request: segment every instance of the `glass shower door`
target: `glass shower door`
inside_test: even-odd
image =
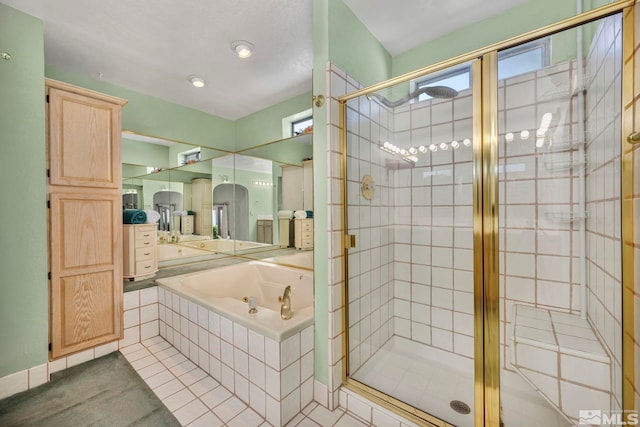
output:
[[[622,360],[620,179],[622,34],[621,15],[615,15],[533,42],[537,46],[548,46],[547,58],[526,71],[511,68],[508,60],[521,46],[500,52],[498,57],[499,117],[498,147],[500,216],[499,225],[500,256],[501,396],[504,424],[559,426],[580,424],[599,425],[598,414],[611,415],[622,408]]]
[[[371,390],[392,397],[396,403],[409,405],[435,418],[460,427],[474,426],[474,282],[473,183],[474,101],[472,84],[473,64],[467,63],[400,85],[365,97],[355,98],[347,102],[346,144],[347,158],[347,233],[356,236],[357,246],[348,250],[348,377]]]

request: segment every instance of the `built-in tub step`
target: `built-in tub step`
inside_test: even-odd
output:
[[[612,409],[612,372],[610,356],[587,320],[579,316],[546,309],[515,304],[513,321],[511,355],[513,367],[529,384],[572,423],[577,424],[580,409],[593,409],[608,410]]]

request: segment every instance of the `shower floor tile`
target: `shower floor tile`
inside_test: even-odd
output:
[[[445,357],[429,347],[396,336],[390,340],[353,374],[352,378],[384,393],[394,397],[458,427],[473,427],[474,389],[474,378],[472,364],[455,365],[453,356]],[[566,427],[567,423],[560,414],[541,398],[515,373],[508,373],[502,377],[503,418],[506,426],[511,427],[538,425],[548,427]],[[471,409],[471,413],[467,415],[455,412],[449,405],[451,400],[459,400],[467,404]]]

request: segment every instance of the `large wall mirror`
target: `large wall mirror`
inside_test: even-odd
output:
[[[143,209],[158,218],[158,263],[163,267],[233,255],[259,259],[311,269],[313,256],[309,246],[303,246],[295,240],[296,220],[313,217],[312,148],[312,134],[304,134],[252,147],[236,152],[215,149],[124,131],[122,137],[123,208]]]

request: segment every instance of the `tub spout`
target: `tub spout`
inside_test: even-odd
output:
[[[281,306],[281,317],[283,320],[287,320],[291,318],[294,312],[291,309],[291,295],[290,297],[291,289],[290,285],[286,287],[282,297],[280,298]]]

